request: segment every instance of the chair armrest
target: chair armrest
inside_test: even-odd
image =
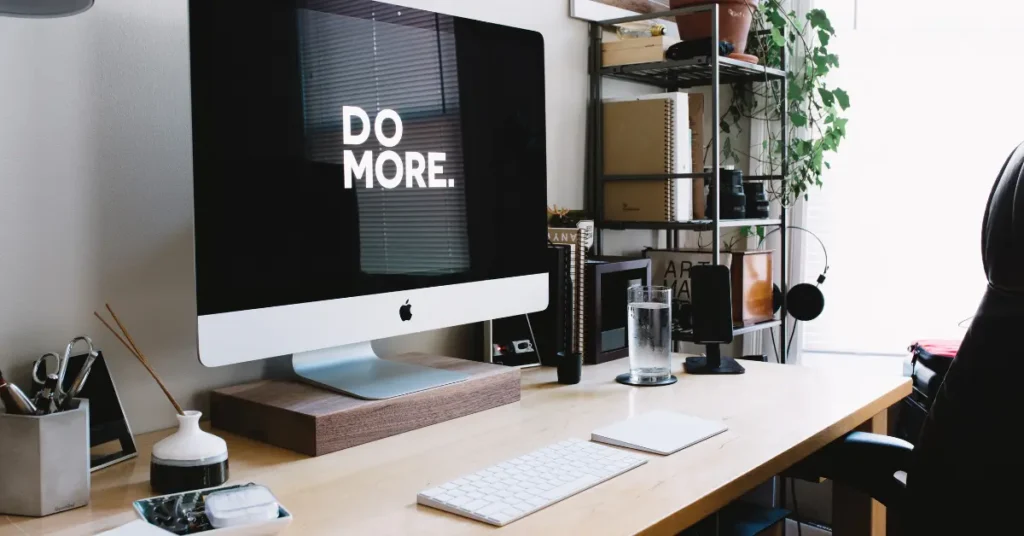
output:
[[[800,474],[812,474],[843,483],[868,494],[889,507],[902,507],[905,493],[905,484],[894,476],[897,471],[909,471],[914,445],[904,440],[888,436],[863,432],[853,432],[830,444],[797,466]]]
[[[889,472],[907,471],[911,463],[914,446],[905,440],[889,436],[864,432],[852,432],[827,446],[823,451],[827,453],[845,465],[859,470],[876,471],[881,470]]]

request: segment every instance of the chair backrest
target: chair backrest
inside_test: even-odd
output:
[[[918,534],[980,534],[1013,532],[1021,499],[1024,495],[1015,483],[1024,476],[1024,459],[1021,447],[1009,438],[1021,436],[1022,414],[1024,410],[1024,148],[1023,144],[1013,152],[1004,165],[990,195],[982,230],[982,255],[989,285],[970,327],[937,395],[914,451],[914,462],[908,477],[908,514],[914,517],[908,524]]]

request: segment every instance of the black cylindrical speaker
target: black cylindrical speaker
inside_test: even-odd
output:
[[[721,219],[742,219],[746,217],[746,197],[743,187],[742,172],[731,167],[721,168],[719,182],[718,195],[722,213]],[[714,203],[708,202],[707,212],[713,219],[715,216]],[[710,172],[712,168],[705,168],[705,172]]]
[[[765,219],[769,218],[769,213],[770,203],[766,193],[765,184],[760,181],[743,182],[743,187],[746,198],[746,217],[750,218]]]

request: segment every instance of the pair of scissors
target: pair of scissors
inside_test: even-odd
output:
[[[49,352],[38,358],[34,363],[32,369],[32,378],[34,383],[40,387],[44,386],[47,380],[48,374],[57,374],[58,380],[62,381],[67,369],[67,359],[60,355],[54,352]],[[54,368],[49,365],[50,361],[54,363]],[[58,389],[61,384],[58,382]]]
[[[62,398],[65,393],[63,387],[69,360],[71,357],[71,353],[76,344],[80,342],[85,342],[89,348],[89,356],[94,359],[98,354],[95,350],[93,343],[89,337],[82,335],[74,338],[68,343],[62,356],[54,352],[50,352],[43,355],[34,362],[32,370],[32,378],[35,384],[41,387],[46,384],[48,374],[56,374],[57,378],[57,392]],[[50,368],[48,364],[51,360],[55,363],[55,368],[53,372],[49,372]]]

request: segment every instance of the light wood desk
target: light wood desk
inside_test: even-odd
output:
[[[447,535],[492,534],[496,528],[415,504],[416,492],[569,437],[588,438],[591,430],[648,410],[664,408],[727,422],[729,431],[668,457],[650,455],[648,464],[500,529],[502,534],[534,536],[552,534],[676,534],[833,440],[861,425],[910,393],[910,383],[898,377],[853,376],[849,372],[744,362],[748,374],[737,376],[680,376],[673,387],[635,388],[617,384],[612,379],[628,365],[625,359],[583,369],[584,382],[573,387],[554,384],[555,370],[546,368],[524,370],[520,402],[313,459],[224,433],[229,444],[232,483],[252,481],[267,485],[296,516],[287,534],[407,535],[412,534]],[[160,432],[139,437],[140,457],[93,474],[91,506],[44,519],[0,518],[0,536],[93,534],[133,520],[131,501],[153,495],[148,489],[148,461],[151,444],[168,433]],[[681,371],[681,356],[674,356],[674,370]]]

